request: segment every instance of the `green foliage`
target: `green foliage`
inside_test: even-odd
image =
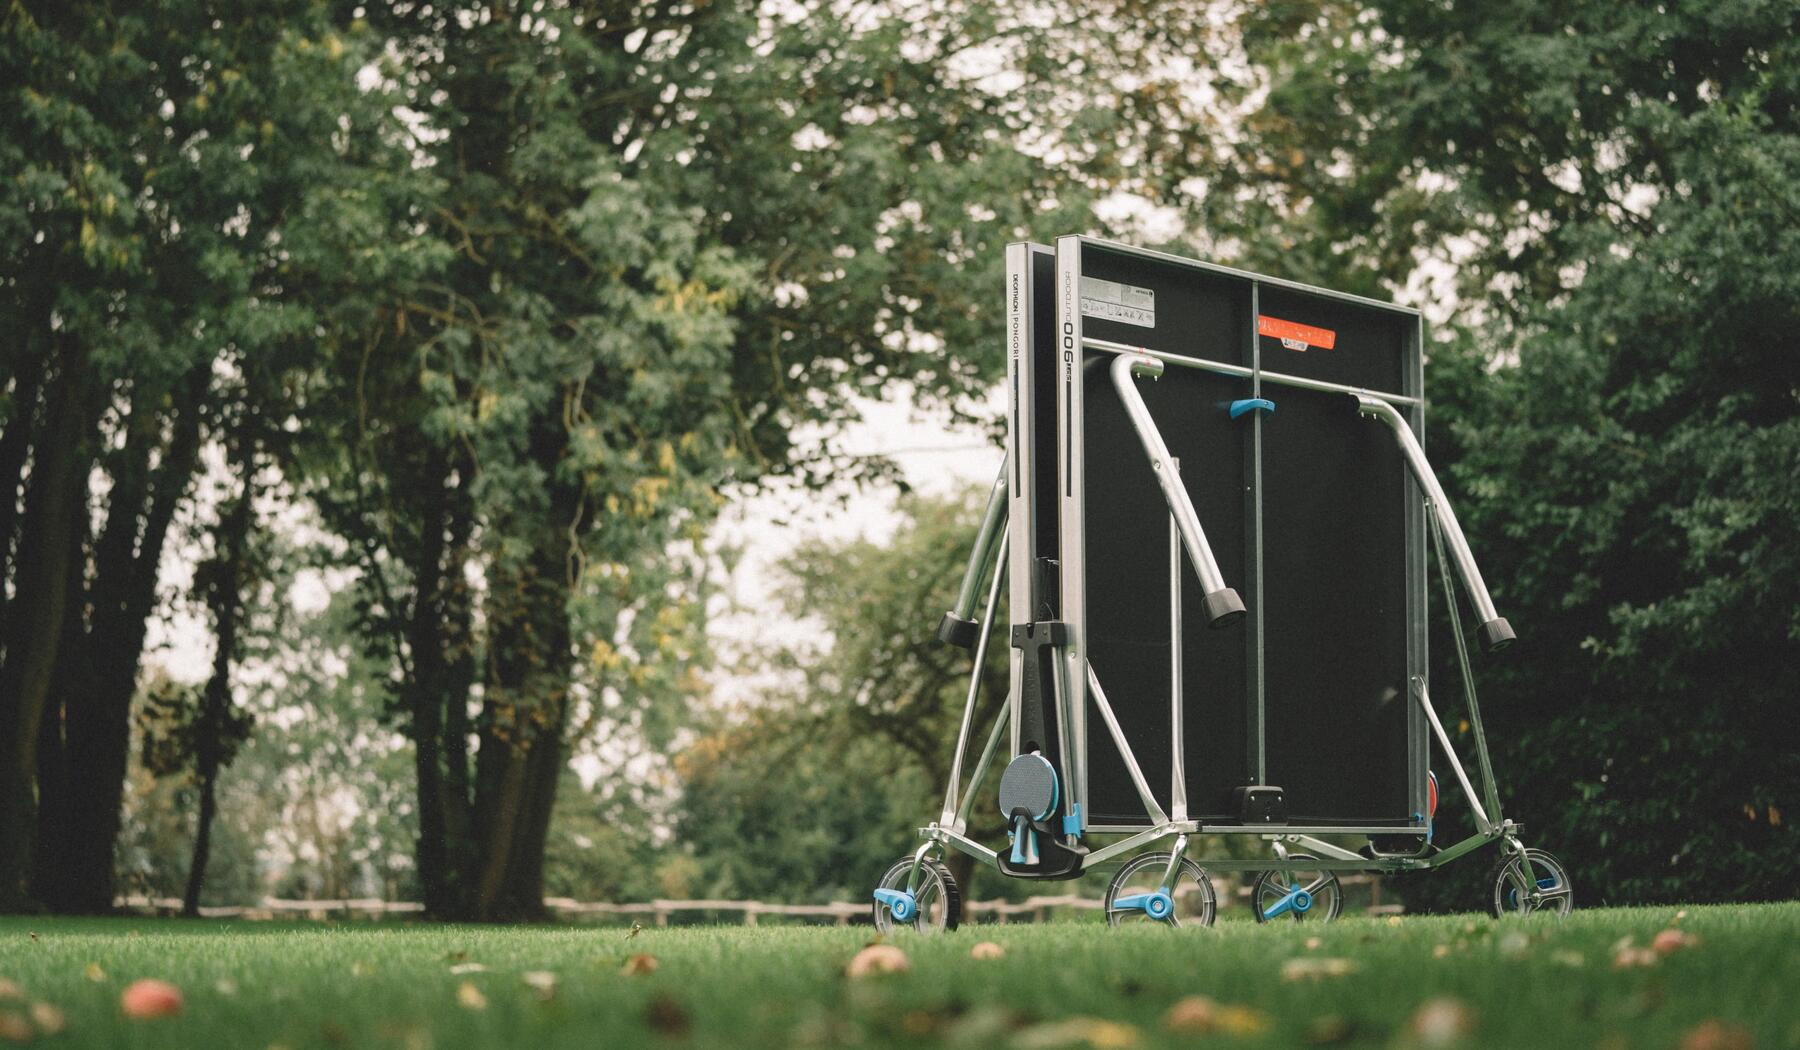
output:
[[[1561,852],[1593,901],[1635,902],[1787,896],[1800,855],[1800,836],[1781,817],[1800,778],[1791,704],[1800,683],[1800,562],[1791,522],[1800,500],[1800,432],[1792,342],[1800,274],[1800,143],[1792,4],[1457,4],[1390,2],[1371,8],[1325,3],[1282,4],[1249,17],[1252,53],[1268,62],[1269,97],[1259,117],[1262,181],[1248,180],[1255,202],[1231,221],[1293,226],[1304,243],[1302,268],[1341,281],[1403,280],[1421,258],[1456,259],[1459,314],[1432,345],[1433,450],[1502,609],[1521,632],[1516,650],[1479,666],[1502,787],[1532,838]],[[1469,892],[1464,878],[1418,885],[1408,901],[1432,905]]]
[[[721,712],[721,723],[680,753],[674,765],[681,784],[676,841],[696,859],[703,892],[775,900],[860,899],[939,808],[968,685],[970,653],[940,643],[932,634],[936,614],[953,607],[985,492],[970,491],[952,498],[904,496],[896,506],[900,519],[891,537],[804,546],[784,563],[783,605],[804,634],[757,658],[757,670],[780,683],[755,698],[744,711]],[[1006,649],[990,645],[964,783],[1005,695]],[[971,834],[988,839],[1001,822],[977,802]]]

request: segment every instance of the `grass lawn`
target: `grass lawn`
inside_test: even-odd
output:
[[[1626,948],[1627,967],[1615,965],[1623,938],[1642,948],[1675,920],[1677,908],[1578,910],[1568,919],[1491,920],[1485,917],[1347,918],[1329,926],[1222,923],[1215,929],[1108,928],[1084,922],[966,928],[949,936],[892,938],[911,960],[908,972],[849,980],[845,965],[873,935],[869,928],[717,927],[646,929],[631,941],[617,928],[503,928],[107,920],[0,919],[0,970],[27,998],[0,1002],[15,1037],[34,1000],[54,1004],[66,1019],[66,1030],[32,1045],[202,1048],[347,1046],[716,1047],[894,1046],[1057,1047],[1459,1045],[1506,1047],[1800,1047],[1800,904],[1688,908],[1678,927],[1693,939],[1665,956]],[[170,980],[186,993],[180,1016],[137,1022],[121,1016],[121,990],[143,976]],[[1213,1010],[1190,1007],[1195,1031],[1169,1031],[1170,1006],[1195,994],[1213,1000]],[[973,960],[969,948],[984,939],[1004,946],[1000,959]],[[628,956],[654,955],[653,972],[624,974]]]

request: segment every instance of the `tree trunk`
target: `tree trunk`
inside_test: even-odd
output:
[[[25,361],[22,368],[13,375],[12,412],[0,434],[0,582],[11,578],[19,521],[17,510],[24,472],[38,415],[38,395],[43,366],[41,360],[34,357]],[[0,585],[0,665],[4,662],[4,646],[8,633],[8,600],[4,587]]]
[[[183,916],[197,917],[209,859],[212,828],[216,813],[216,789],[218,777],[238,741],[231,729],[231,673],[239,648],[250,531],[254,521],[255,454],[247,450],[239,454],[243,476],[242,489],[219,523],[215,560],[204,588],[214,616],[216,644],[211,673],[203,695],[194,755],[200,792],[197,829],[183,901]]]
[[[70,538],[82,534],[88,465],[84,437],[88,424],[84,386],[84,355],[76,348],[64,354],[51,390],[44,440],[38,447],[27,495],[27,516],[18,548],[14,608],[32,613],[13,617],[6,664],[0,671],[0,911],[27,907],[36,833],[37,746],[62,636],[69,593],[70,564],[79,551]]]
[[[489,678],[484,706],[481,746],[477,759],[476,838],[482,852],[477,907],[480,918],[491,920],[537,919],[543,916],[543,853],[564,755],[562,737],[567,725],[572,667],[568,564],[571,548],[567,522],[573,520],[580,495],[564,484],[551,483],[548,506],[525,511],[542,517],[532,523],[533,548],[522,564],[497,566],[489,596]],[[565,441],[558,419],[540,420],[532,439],[533,455],[553,478]]]
[[[216,814],[216,791],[217,771],[216,766],[211,771],[202,771],[199,780],[200,794],[196,835],[191,857],[190,869],[184,892],[181,914],[186,917],[198,917],[201,895],[210,854],[210,842],[213,822]]]
[[[55,810],[61,829],[55,854],[41,854],[36,866],[38,899],[54,912],[92,915],[112,910],[115,893],[115,846],[120,828],[124,780],[129,758],[131,704],[135,695],[149,616],[154,612],[161,555],[175,511],[190,485],[201,447],[200,405],[210,384],[211,363],[194,370],[177,393],[174,419],[157,410],[164,397],[161,388],[143,391],[130,421],[133,442],[109,464],[114,480],[105,528],[94,545],[94,577],[88,589],[88,622],[78,644],[63,651],[54,706],[61,709],[63,755],[51,764],[61,775],[40,778],[41,797],[47,810]],[[165,445],[157,441],[167,422],[170,435]],[[151,450],[159,453],[152,468]]]

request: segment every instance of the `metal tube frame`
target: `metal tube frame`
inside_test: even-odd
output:
[[[1172,458],[1158,429],[1133,381],[1134,377],[1160,378],[1165,369],[1164,363],[1156,358],[1141,353],[1117,357],[1110,368],[1111,378],[1150,461],[1181,538],[1206,594],[1211,594],[1226,589],[1225,581],[1203,531],[1191,499],[1179,481]]]
[[[1173,821],[1186,821],[1188,814],[1185,768],[1184,695],[1184,667],[1182,609],[1182,545],[1178,521],[1171,513],[1169,530],[1171,669],[1170,725],[1171,729],[1171,797],[1170,816]],[[1179,460],[1171,458],[1170,470],[1179,478]],[[1185,844],[1184,839],[1174,854],[1178,859]]]
[[[1005,520],[1005,469],[1002,470],[989,505],[989,520],[983,527],[984,534],[978,541],[978,548],[986,544],[990,531],[1000,537],[990,553],[994,569],[975,650],[973,665],[940,819],[946,823],[953,823],[957,809],[957,790],[977,700],[1001,584],[1006,574],[1006,551],[1010,538],[1003,529],[994,529],[993,513],[996,506],[1000,508],[1000,520]],[[985,567],[985,562],[971,564],[965,580],[965,588],[970,577],[978,577]],[[959,614],[966,616],[959,603]]]
[[[959,619],[967,620],[972,615],[978,595],[980,582],[990,564],[996,564],[996,576],[1005,563],[1003,553],[996,563],[995,551],[1005,549],[1008,496],[1007,468],[1004,461],[989,494],[980,529],[963,576],[954,612]],[[989,620],[984,618],[981,630],[986,631]],[[990,597],[988,617],[992,614],[993,603]]]
[[[1481,622],[1485,624],[1500,618],[1458,522],[1439,483],[1411,429],[1387,398],[1367,393],[1346,391],[1355,396],[1359,414],[1386,424],[1394,434],[1414,479],[1425,491],[1427,506],[1444,536],[1459,575]]]
[[[1203,826],[1186,816],[1179,560],[1184,548],[1208,594],[1225,586],[1190,500],[1177,479],[1177,468],[1131,379],[1139,375],[1159,376],[1167,364],[1250,380],[1258,397],[1261,383],[1355,396],[1359,413],[1390,426],[1424,501],[1430,536],[1453,617],[1457,609],[1449,579],[1452,564],[1484,624],[1498,615],[1459,525],[1415,435],[1395,406],[1422,409],[1423,396],[1360,388],[1267,371],[1189,357],[1078,335],[1081,348],[1119,355],[1111,370],[1113,381],[1152,462],[1170,510],[1172,684],[1170,725],[1174,743],[1171,816],[1158,805],[1093,669],[1076,646],[1065,671],[1062,660],[1052,661],[1064,763],[1075,800],[1086,802],[1085,719],[1070,695],[1078,692],[1069,672],[1077,669],[1118,748],[1152,823],[1147,828],[1087,826],[1083,830],[1124,837],[1088,852],[1082,863],[1085,870],[1169,837],[1176,840],[1166,881],[1184,854],[1190,835],[1254,835],[1269,843],[1274,858],[1207,858],[1206,867],[1215,871],[1294,870],[1400,872],[1436,868],[1496,840],[1510,853],[1522,850],[1515,823],[1503,817],[1481,721],[1466,644],[1458,622],[1457,651],[1484,790],[1478,795],[1430,700],[1421,666],[1411,679],[1416,705],[1444,752],[1475,816],[1478,832],[1431,855],[1364,856],[1317,837],[1321,835],[1368,835],[1393,833],[1392,827],[1325,827]],[[997,869],[997,854],[965,834],[971,806],[1005,730],[1017,731],[1016,691],[1003,703],[965,793],[957,794],[1000,579],[996,567],[941,821],[920,829],[922,839],[908,886],[917,888],[919,862],[935,850],[954,849]],[[1015,521],[1004,527],[1007,500],[1006,471],[1012,468],[1021,435],[1012,434],[1011,449],[991,496],[957,609],[972,609],[979,564],[1006,559],[1007,543],[996,542],[993,533],[1030,524]],[[1028,593],[1033,583],[1014,572],[1012,596]],[[1305,847],[1316,859],[1291,861],[1287,845]],[[1035,610],[1014,608],[1010,618],[1029,620]],[[1018,677],[1018,653],[1013,654],[1014,682]],[[1360,301],[1358,297],[1332,293],[1333,297]],[[1161,255],[1130,248],[1133,255]]]

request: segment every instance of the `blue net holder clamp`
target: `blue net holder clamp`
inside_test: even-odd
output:
[[[1273,414],[1275,410],[1275,403],[1269,399],[1261,398],[1240,399],[1231,402],[1229,408],[1229,418],[1235,421],[1247,413],[1259,411]]]

